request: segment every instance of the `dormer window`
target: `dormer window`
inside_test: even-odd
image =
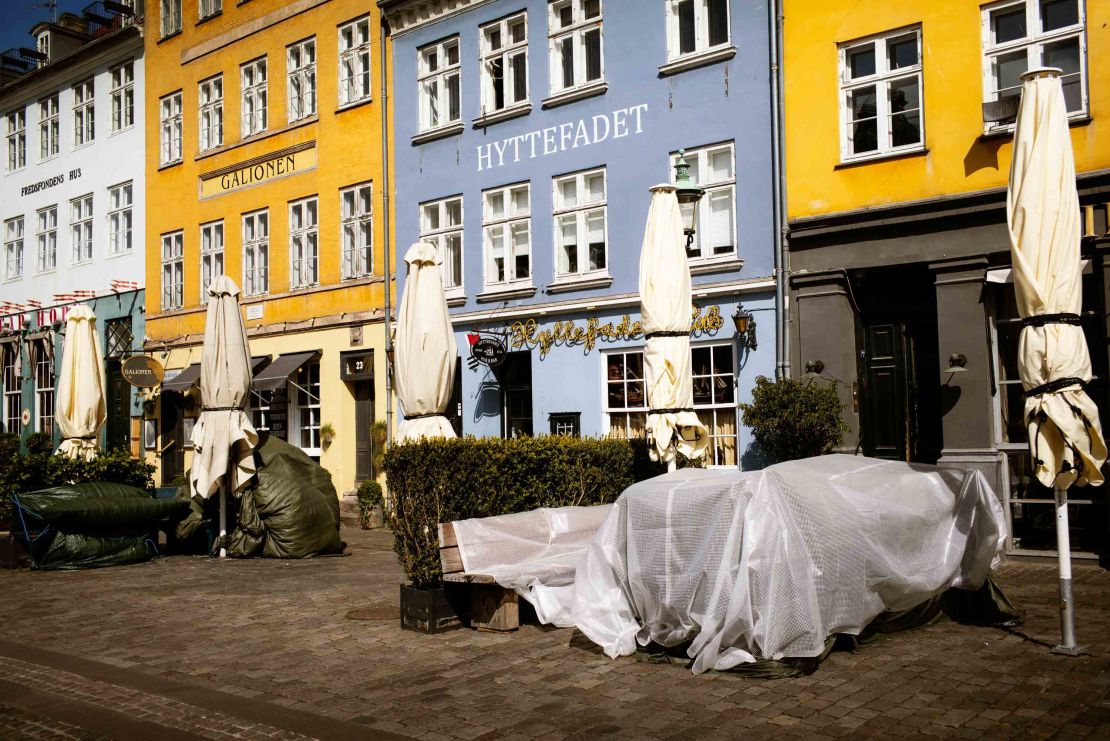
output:
[[[45,59],[40,59],[37,66],[41,67],[48,63],[50,59],[50,35],[48,30],[45,30],[36,37],[36,50],[41,54],[45,56]]]

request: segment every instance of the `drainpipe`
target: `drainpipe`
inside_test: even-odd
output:
[[[383,182],[382,193],[384,218],[383,222],[384,260],[384,318],[383,322],[387,362],[386,375],[386,402],[387,446],[392,443],[393,423],[393,397],[392,372],[388,360],[392,350],[391,303],[392,278],[390,256],[391,243],[390,234],[391,215],[390,208],[389,148],[388,129],[388,92],[386,62],[386,20],[379,15],[380,39],[379,43],[381,80],[381,154],[383,170]]]
[[[787,298],[786,280],[789,274],[788,253],[786,249],[785,176],[783,165],[785,157],[782,126],[784,119],[784,106],[782,90],[782,66],[781,61],[783,14],[781,7],[783,0],[772,0],[770,7],[769,32],[771,76],[772,134],[772,175],[775,185],[773,192],[773,223],[775,246],[774,260],[776,329],[776,378],[789,377],[791,372],[789,334],[790,324],[786,306]]]

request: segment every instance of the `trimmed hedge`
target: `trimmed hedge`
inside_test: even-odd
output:
[[[437,525],[442,522],[515,513],[542,507],[595,505],[613,502],[636,478],[636,474],[655,475],[665,468],[645,464],[646,449],[638,456],[634,444],[624,440],[544,436],[532,438],[499,439],[495,438],[428,439],[395,445],[386,452],[384,464],[391,501],[390,525],[395,535],[394,547],[404,571],[418,589],[437,585],[441,579]]]
[[[755,439],[775,463],[826,454],[842,443],[844,431],[848,429],[841,415],[843,408],[835,383],[829,385],[786,378],[773,381],[760,375],[752,391],[752,404],[739,404],[742,414],[742,422],[751,428]]]

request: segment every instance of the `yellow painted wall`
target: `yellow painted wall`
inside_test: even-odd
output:
[[[784,0],[784,50],[785,128],[788,216],[792,219],[1006,186],[1011,155],[1010,137],[982,138],[981,3],[971,0]],[[922,42],[925,154],[837,167],[840,163],[838,44],[920,23]],[[1086,0],[1087,62],[1090,120],[1070,128],[1078,172],[1110,168],[1110,1]]]

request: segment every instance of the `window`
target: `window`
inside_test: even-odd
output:
[[[550,4],[549,16],[550,88],[552,94],[598,81],[603,78],[602,27],[601,0],[561,0]]]
[[[365,16],[340,27],[338,31],[339,41],[339,104],[342,106],[369,99],[371,93],[370,78],[371,73],[370,64],[369,16]]]
[[[13,280],[22,277],[23,271],[24,245],[24,218],[20,216],[5,221],[4,235],[5,241],[5,280]]]
[[[1020,94],[1020,75],[1029,69],[1040,67],[1055,67],[1063,70],[1062,81],[1068,113],[1079,117],[1088,113],[1085,25],[1085,4],[1079,0],[1021,0],[988,5],[982,11],[984,101],[994,101],[1006,96]]]
[[[458,36],[426,46],[418,50],[419,127],[421,131],[430,130],[461,120],[459,40]]]
[[[12,171],[22,168],[26,165],[26,110],[20,110],[10,113],[6,117],[7,125],[6,129],[7,139],[7,171]]]
[[[715,48],[727,45],[730,37],[728,0],[667,0],[667,17],[668,59],[673,60],[685,56],[709,51]]]
[[[846,160],[919,149],[923,146],[921,38],[920,29],[898,31],[840,47],[841,159]]]
[[[607,263],[606,246],[606,190],[605,169],[597,170],[558,177],[553,180],[554,226],[554,239],[556,247],[556,279],[572,278],[605,271]]]
[[[646,439],[646,399],[642,350],[606,353],[606,403],[605,410],[608,421],[608,437],[623,439]]]
[[[224,229],[222,221],[201,225],[200,278],[200,304],[206,304],[208,299],[208,290],[215,278],[224,274]]]
[[[121,358],[129,354],[132,348],[134,340],[131,317],[120,318],[107,320],[105,324],[106,352],[106,358]]]
[[[198,92],[199,120],[199,151],[204,151],[218,147],[223,144],[223,83],[222,74],[200,82]]]
[[[41,68],[50,62],[50,31],[47,30],[40,33],[36,38],[36,50],[46,57],[38,61],[37,66]]]
[[[22,383],[20,363],[20,342],[11,342],[0,346],[0,353],[2,353],[3,373],[4,408],[3,412],[4,430],[9,433],[19,433],[21,428],[21,401]]]
[[[267,127],[267,77],[266,60],[264,57],[241,65],[242,111],[241,134],[245,137],[264,131]]]
[[[160,99],[160,163],[162,166],[182,161],[182,95],[180,91]]]
[[[55,205],[36,211],[36,218],[37,228],[36,232],[37,252],[37,272],[53,271],[56,267],[57,259],[57,206]]]
[[[483,225],[484,249],[486,257],[486,286],[502,286],[514,283],[530,283],[530,186],[526,183],[520,185],[505,187],[483,192]]]
[[[39,134],[40,138],[40,159],[44,160],[59,153],[59,99],[57,94],[39,102],[40,114]]]
[[[372,274],[372,187],[369,182],[341,190],[342,272],[343,279],[363,277]]]
[[[313,38],[288,46],[287,51],[289,105],[288,110],[288,120],[291,122],[316,114],[316,56],[315,39]]]
[[[183,302],[183,231],[178,231],[168,234],[163,234],[161,238],[162,252],[162,292],[161,307],[163,311],[182,308]]]
[[[308,455],[315,457],[320,456],[320,365],[318,361],[312,361],[300,366],[291,380],[294,387],[294,418],[298,426],[299,438],[299,446]]]
[[[291,267],[290,284],[292,288],[300,288],[316,285],[318,281],[318,205],[316,196],[289,203],[289,230]]]
[[[551,435],[559,435],[573,437],[580,437],[580,424],[581,412],[567,412],[565,413],[550,413],[549,418]]]
[[[442,265],[442,272],[444,287],[447,293],[461,294],[463,285],[463,197],[455,197],[420,205],[420,240],[436,246]]]
[[[95,133],[94,124],[94,81],[91,79],[73,86],[74,101],[73,106],[74,148],[78,147],[93,141]]]
[[[268,254],[269,238],[268,209],[242,215],[243,268],[243,283],[245,295],[250,296],[265,294],[268,290]]]
[[[127,62],[111,69],[111,113],[112,117],[111,128],[113,132],[128,128],[134,124],[134,69],[133,62]]]
[[[200,19],[204,19],[213,16],[222,11],[222,0],[199,0],[198,14]]]
[[[708,428],[710,439],[706,460],[708,465],[737,466],[737,452],[735,382],[733,346],[729,344],[695,346],[691,348],[691,357],[693,404],[700,421]]]
[[[704,147],[685,151],[684,157],[690,167],[690,175],[706,193],[700,202],[696,231],[693,242],[687,250],[690,261],[704,261],[734,257],[736,252],[734,144],[729,142],[724,144]],[[672,158],[672,178],[678,153],[673,153]]]
[[[527,35],[526,12],[480,27],[482,114],[498,111],[527,101],[528,95],[527,66]]]
[[[251,398],[251,408],[252,424],[256,431],[260,433],[271,431],[273,390],[256,391],[252,389],[250,396]]]
[[[36,431],[50,435],[53,435],[54,407],[55,373],[52,348],[48,345],[52,341],[48,338],[36,341],[33,354],[36,398]]]
[[[132,248],[132,181],[108,188],[109,255],[128,253]]]
[[[181,0],[161,0],[160,5],[160,26],[161,36],[165,37],[181,31]]]
[[[93,194],[88,194],[70,201],[71,251],[71,260],[73,264],[85,262],[92,259]]]

